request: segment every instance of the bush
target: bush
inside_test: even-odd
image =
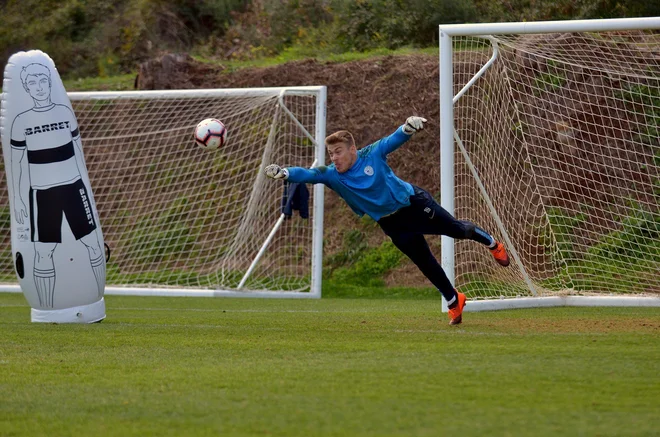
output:
[[[345,50],[365,50],[379,47],[396,48],[406,45],[411,45],[427,47],[436,43],[439,24],[475,21],[476,13],[472,0],[412,0],[405,2],[394,0],[361,0],[355,1],[335,0],[333,4],[336,35],[339,45]]]
[[[475,0],[475,6],[479,13],[479,21],[484,22],[564,20],[610,18],[656,16],[660,14],[660,4],[643,0],[555,0],[551,2],[536,2],[528,0],[493,1],[489,0]]]
[[[330,279],[338,283],[348,284],[358,286],[383,286],[384,282],[382,276],[398,265],[403,255],[393,244],[391,241],[385,241],[381,246],[365,251],[361,257],[350,267],[341,267],[334,271]]]
[[[231,20],[231,12],[245,7],[247,0],[205,0],[201,1],[183,0],[170,1],[162,0],[67,0],[63,1],[47,0],[24,0],[19,2],[6,2],[2,9],[3,19],[0,23],[0,45],[5,62],[12,54],[21,50],[41,49],[52,57],[62,76],[69,78],[110,75],[134,71],[138,63],[165,51],[187,50],[194,45],[214,35],[222,35]]]
[[[395,49],[404,46],[428,47],[437,44],[438,25],[442,23],[603,18],[660,15],[660,3],[641,0],[559,0],[551,2],[463,0],[129,0],[16,0],[1,3],[0,48],[5,60],[16,51],[38,48],[48,53],[54,60],[63,77],[70,78],[115,74],[134,71],[139,63],[168,51],[194,51],[221,58],[270,56],[292,48],[295,53],[314,55],[319,52],[362,51],[383,48]]]
[[[660,265],[660,214],[643,211],[639,211],[633,216],[623,218],[621,229],[604,235],[597,245],[592,246],[588,251],[586,260],[609,260],[614,263],[622,261],[624,266],[635,260],[649,267]]]
[[[96,75],[96,63],[98,56],[99,40],[94,30],[101,26],[114,8],[113,3],[109,1],[82,2],[78,0],[69,0],[62,2],[51,0],[26,0],[19,2],[7,2],[3,9],[3,19],[0,25],[0,45],[5,62],[13,53],[23,50],[40,49],[51,55],[62,74],[72,71],[79,75]]]
[[[660,215],[645,210],[633,202],[635,212],[628,216],[620,217],[621,227],[602,235],[599,240],[584,252],[578,254],[574,250],[574,232],[585,224],[585,214],[572,215],[557,208],[548,209],[549,219],[557,241],[558,248],[567,268],[565,281],[571,283],[571,287],[577,291],[613,289],[624,291],[629,289],[633,281],[642,288],[651,285],[655,278],[654,273],[660,263]]]

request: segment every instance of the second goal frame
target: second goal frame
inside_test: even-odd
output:
[[[68,92],[81,129],[82,141],[106,240],[112,251],[106,282],[106,294],[154,296],[204,296],[321,298],[324,188],[320,183],[299,195],[308,200],[306,207],[289,220],[283,221],[285,196],[294,196],[281,184],[267,179],[263,170],[270,162],[298,166],[323,165],[325,156],[326,102],[327,90],[325,86],[101,92]],[[229,128],[229,138],[222,150],[211,152],[195,146],[192,133],[199,120],[210,117],[221,118]],[[7,279],[0,286],[0,291],[20,292],[20,287],[10,280],[15,274],[10,256],[0,267]]]
[[[454,66],[454,38],[469,36],[484,38],[497,35],[556,33],[627,31],[660,29],[660,17],[640,18],[531,22],[505,23],[456,24],[439,26],[439,93],[440,115],[441,204],[450,214],[455,214],[455,147],[462,148],[461,140],[456,133],[454,113],[454,105],[474,82],[478,82],[498,56],[496,43],[492,46],[493,56],[471,80],[467,81],[463,89],[455,95]],[[534,283],[526,272],[523,264],[519,262],[521,275],[529,296],[521,299],[489,299],[469,302],[467,309],[471,310],[542,306],[581,305],[580,299],[588,299],[586,305],[645,305],[660,306],[660,298],[652,296],[630,298],[618,296],[597,299],[578,296],[555,296],[538,298]],[[448,237],[442,237],[441,262],[451,282],[455,284],[456,274],[454,240]],[[516,248],[509,239],[507,231],[486,195],[484,201],[489,205],[492,218],[514,261],[518,259]],[[467,165],[472,166],[466,154]],[[472,173],[476,176],[477,171],[472,167]]]

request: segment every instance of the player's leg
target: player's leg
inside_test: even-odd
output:
[[[464,220],[458,220],[436,202],[430,194],[419,187],[415,187],[415,195],[411,197],[411,206],[419,213],[424,214],[424,219],[418,219],[415,224],[418,230],[424,234],[445,235],[455,239],[469,239],[480,243],[488,247],[496,261],[503,266],[509,266],[509,259],[505,249],[502,243],[497,241],[486,231],[472,222]]]
[[[32,234],[35,250],[33,273],[36,288],[41,307],[54,308],[54,295],[56,279],[56,274],[53,259],[54,251],[61,238],[62,211],[56,187],[44,190],[30,189],[30,215],[33,225]]]
[[[99,296],[103,295],[105,284],[106,266],[103,258],[105,254],[101,249],[99,240],[95,230],[89,234],[81,238],[80,240],[86,247],[89,254],[91,266],[97,282]]]
[[[56,247],[57,243],[47,243],[35,242],[35,252],[34,267],[33,271],[36,289],[41,307],[54,308],[54,299],[55,281],[56,277],[53,259],[53,254]]]
[[[104,259],[104,252],[101,246],[96,230],[96,222],[94,218],[94,214],[87,190],[81,179],[67,188],[68,191],[67,200],[64,207],[64,212],[73,234],[75,238],[83,243],[87,249],[90,259],[90,263],[97,283],[99,296],[102,296],[104,290],[106,273]]]
[[[411,233],[403,234],[392,233],[390,237],[395,246],[411,259],[420,270],[441,293],[447,302],[449,310],[450,324],[459,324],[462,320],[462,313],[466,300],[465,294],[456,291],[442,268],[432,253],[425,238],[422,234],[415,234]]]

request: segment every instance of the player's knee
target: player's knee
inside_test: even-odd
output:
[[[471,239],[475,233],[476,225],[471,222],[463,220],[457,220],[457,232],[462,238],[467,239]]]

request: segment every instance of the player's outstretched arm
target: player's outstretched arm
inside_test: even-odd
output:
[[[405,123],[398,128],[393,134],[383,138],[376,143],[376,150],[383,156],[385,156],[397,149],[412,137],[413,134],[424,129],[424,125],[427,121],[424,117],[412,116],[407,119]]]
[[[278,180],[287,180],[288,182],[299,183],[328,183],[327,174],[328,167],[324,166],[316,167],[308,169],[300,167],[289,167],[285,168],[275,164],[269,164],[264,170],[266,175],[270,178]]]
[[[408,117],[402,128],[403,132],[408,135],[411,135],[420,131],[423,130],[427,121],[425,118],[417,116]]]

